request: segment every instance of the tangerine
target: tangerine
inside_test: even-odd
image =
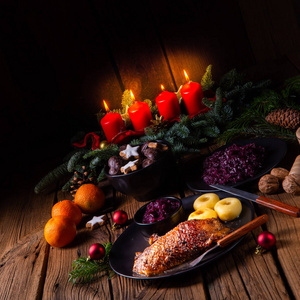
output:
[[[67,245],[72,242],[76,235],[76,224],[70,219],[64,216],[60,215],[52,218],[47,222],[44,228],[44,236],[46,240],[51,246],[56,247],[63,247]]]
[[[58,202],[52,207],[51,216],[54,217],[61,215],[69,218],[74,221],[74,222],[77,226],[80,222],[82,218],[82,214],[81,210],[78,205],[77,205],[70,200],[64,200],[59,202]]]
[[[76,192],[75,197],[75,204],[77,204],[83,213],[89,214],[94,213],[103,207],[105,203],[105,195],[101,188],[91,183],[87,183],[80,186]]]

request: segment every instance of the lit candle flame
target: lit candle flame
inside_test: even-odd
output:
[[[131,89],[130,92],[131,98],[134,102],[135,101],[135,97]]]
[[[184,70],[183,69],[186,81],[190,81],[189,77],[186,71]]]
[[[161,87],[160,85],[162,91],[166,90],[165,89],[163,85],[161,83]]]
[[[106,112],[109,112],[110,110],[105,100],[103,100],[103,102]]]

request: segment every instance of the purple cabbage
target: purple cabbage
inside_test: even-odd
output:
[[[179,208],[180,204],[179,202],[171,199],[165,198],[161,198],[149,203],[146,208],[146,210],[143,217],[142,223],[143,223],[147,224],[156,222],[164,219],[171,215]]]
[[[203,165],[203,180],[208,184],[219,184],[234,183],[242,181],[246,179],[254,176],[262,166],[264,160],[265,154],[265,148],[261,146],[257,146],[255,143],[251,143],[244,146],[239,146],[235,144],[229,147],[222,151],[217,151],[210,156],[205,159]]]

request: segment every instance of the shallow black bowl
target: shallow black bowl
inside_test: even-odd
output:
[[[137,211],[134,216],[134,221],[136,225],[137,225],[139,230],[144,236],[148,237],[152,235],[153,233],[157,233],[159,235],[163,235],[169,231],[182,221],[184,221],[186,216],[180,199],[175,197],[163,197],[161,198],[168,199],[179,202],[180,205],[177,210],[173,212],[173,214],[164,219],[163,220],[152,223],[143,223],[142,220],[146,210],[147,205],[152,202],[157,201],[155,200],[154,200],[148,203],[143,206],[138,210]]]
[[[159,192],[163,189],[167,182],[174,174],[175,162],[171,149],[170,144],[165,141],[156,141],[168,145],[168,148],[159,159],[150,165],[144,168],[131,172],[127,174],[115,175],[110,175],[108,171],[108,166],[105,167],[105,175],[108,179],[112,186],[118,191],[122,193],[133,197],[138,201],[148,201],[155,198],[155,197],[159,196]]]

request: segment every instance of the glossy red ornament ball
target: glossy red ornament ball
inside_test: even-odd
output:
[[[116,211],[113,215],[113,220],[116,224],[120,225],[124,225],[127,221],[128,220],[128,216],[126,212],[122,210],[120,210]]]
[[[94,243],[89,249],[89,255],[92,260],[97,260],[102,259],[105,255],[105,248],[102,244],[98,243]]]
[[[262,231],[264,232],[260,233],[257,240],[259,245],[263,248],[268,250],[272,248],[276,243],[276,239],[274,235],[270,232],[268,231]]]

